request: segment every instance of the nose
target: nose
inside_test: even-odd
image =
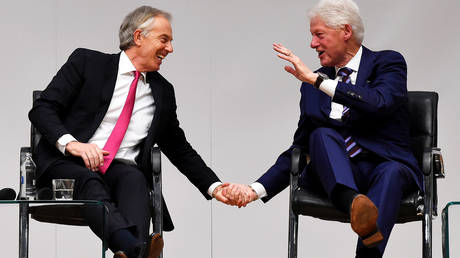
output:
[[[319,45],[318,38],[316,36],[312,36],[311,42],[310,45],[311,48],[317,48]]]
[[[174,51],[171,41],[169,41],[165,49],[169,52],[167,53],[172,53]]]

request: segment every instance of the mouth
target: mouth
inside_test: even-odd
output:
[[[157,59],[158,58],[160,62],[167,56],[163,55],[157,55]]]
[[[320,59],[321,56],[325,51],[318,51],[318,56]]]

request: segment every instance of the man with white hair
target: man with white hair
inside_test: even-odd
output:
[[[172,41],[172,32],[169,13],[147,6],[141,6],[127,15],[120,27],[120,53],[108,54],[86,49],[78,49],[74,51],[35,103],[28,117],[43,136],[33,154],[37,165],[38,185],[43,186],[49,185],[52,179],[63,178],[75,179],[74,199],[103,201],[108,211],[105,220],[105,229],[101,228],[102,215],[100,211],[88,208],[84,215],[92,230],[101,238],[103,230],[108,238],[108,245],[117,258],[157,258],[164,246],[160,235],[148,235],[151,215],[149,208],[149,194],[152,184],[150,149],[156,143],[170,160],[201,192],[208,199],[215,197],[224,203],[228,200],[221,195],[222,183],[187,141],[177,119],[173,86],[157,72],[167,55],[173,52]],[[174,228],[168,211],[164,207],[164,230],[169,231]]]
[[[275,164],[251,186],[231,185],[223,194],[241,206],[260,197],[265,203],[289,185],[291,151],[296,146],[309,154],[310,162],[304,170],[299,180],[300,187],[313,187],[326,192],[333,203],[339,209],[350,214],[351,227],[359,236],[356,258],[382,257],[386,245],[397,216],[401,199],[404,192],[416,188],[422,189],[422,173],[410,149],[410,141],[408,120],[406,77],[406,64],[402,55],[394,51],[372,51],[362,45],[364,29],[357,5],[351,0],[321,0],[309,13],[311,34],[312,38],[310,47],[316,50],[322,67],[314,72],[289,50],[281,44],[276,43],[272,45],[280,58],[290,62],[293,66],[286,66],[285,70],[301,81],[300,117],[292,146],[280,155]]]

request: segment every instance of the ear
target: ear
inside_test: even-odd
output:
[[[343,29],[344,33],[344,40],[346,41],[353,37],[353,31],[351,25],[347,24],[346,23]]]
[[[142,32],[140,29],[136,29],[133,34],[133,36],[134,42],[136,46],[140,46],[141,45],[141,41],[142,37],[143,37]]]

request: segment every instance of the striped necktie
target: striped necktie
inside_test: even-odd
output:
[[[356,156],[357,155],[361,152],[362,152],[362,148],[353,140],[351,136],[348,136],[344,138],[345,142],[346,150],[348,154],[351,158]],[[351,84],[351,80],[350,76],[353,71],[352,69],[345,67],[342,68],[338,70],[337,76],[341,76],[341,81],[348,84]],[[344,106],[343,112],[342,115],[342,119],[346,119],[350,114],[350,110],[348,107]]]
[[[337,76],[341,76],[341,81],[348,84],[351,84],[351,80],[350,75],[352,74],[353,70],[347,67],[344,67],[338,70]],[[344,108],[342,113],[342,117],[344,118],[348,117],[349,113],[349,108],[345,106],[343,106]]]

